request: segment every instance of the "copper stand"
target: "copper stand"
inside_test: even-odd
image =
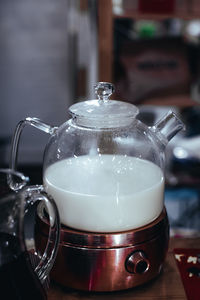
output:
[[[65,286],[81,290],[90,291],[113,291],[131,288],[144,283],[156,277],[160,272],[168,249],[169,233],[169,225],[165,208],[160,216],[155,220],[147,225],[133,230],[115,233],[102,233],[84,232],[72,229],[68,227],[62,226],[61,231],[61,237],[60,244],[56,261],[51,273],[51,278],[55,281]],[[39,247],[45,244],[45,241],[48,234],[48,229],[47,222],[39,212],[40,219],[38,231],[38,239]]]

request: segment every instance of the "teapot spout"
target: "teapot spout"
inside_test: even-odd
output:
[[[170,110],[167,114],[152,127],[151,128],[153,131],[157,136],[163,145],[166,146],[171,139],[181,130],[183,130],[185,129],[185,125],[183,123],[177,116],[174,112]]]

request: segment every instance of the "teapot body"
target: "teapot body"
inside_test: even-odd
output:
[[[43,169],[43,181],[46,192],[54,198],[58,206],[62,224],[79,230],[99,232],[114,232],[127,230],[140,227],[145,225],[157,218],[163,209],[164,179],[163,171],[165,156],[159,141],[149,128],[135,118],[124,126],[118,126],[110,128],[93,128],[84,126],[80,126],[77,119],[71,119],[57,129],[51,137],[45,149]]]

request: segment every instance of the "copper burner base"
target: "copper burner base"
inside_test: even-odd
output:
[[[143,284],[157,276],[161,271],[168,247],[169,235],[169,224],[165,208],[160,216],[151,223],[146,226],[133,230],[116,233],[101,233],[83,232],[62,226],[61,231],[61,239],[57,257],[51,273],[51,278],[62,285],[76,289],[88,291],[102,291],[100,292],[122,290],[134,287]],[[37,234],[37,243],[40,248],[46,244],[46,239],[48,232],[48,225],[46,220],[40,216]]]

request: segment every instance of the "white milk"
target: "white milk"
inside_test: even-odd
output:
[[[126,230],[136,228],[147,224],[156,218],[161,213],[163,206],[164,182],[163,174],[160,168],[154,164],[148,161],[133,157],[116,155],[85,156],[67,159],[57,162],[48,167],[44,175],[44,183],[46,191],[54,198],[57,204],[62,223],[73,228],[87,231],[102,232],[113,232]]]

